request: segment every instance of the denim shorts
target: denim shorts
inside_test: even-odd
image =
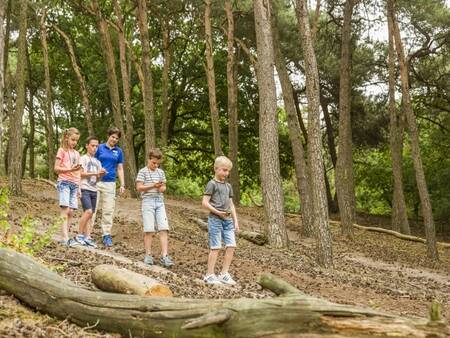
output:
[[[78,203],[77,194],[79,187],[76,183],[71,182],[69,181],[63,180],[57,182],[57,189],[59,196],[59,203],[60,207],[68,207],[72,209],[77,209],[78,207]]]
[[[222,246],[222,240],[226,248],[227,247],[236,247],[235,232],[234,224],[231,218],[226,219],[222,219],[218,217],[209,215],[208,218],[208,240],[210,249],[220,249]]]
[[[144,229],[144,232],[155,232],[165,230],[169,230],[169,226],[168,221],[166,214],[165,207],[162,197],[147,197],[142,200],[142,213]]]
[[[94,212],[95,212],[97,201],[97,191],[93,191],[85,189],[81,189],[81,203],[84,211],[91,209],[93,213]]]

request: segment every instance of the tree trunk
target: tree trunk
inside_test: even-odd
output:
[[[119,43],[120,65],[122,80],[122,85],[124,102],[125,118],[124,130],[125,134],[123,143],[126,144],[127,155],[127,159],[125,162],[125,175],[126,185],[129,189],[133,198],[138,197],[135,185],[135,181],[137,174],[136,161],[133,140],[133,133],[134,133],[130,91],[130,81],[126,58],[126,44],[125,33],[123,25],[123,18],[122,11],[118,2],[115,0],[113,2],[115,13],[117,17],[117,25],[119,29],[118,34]]]
[[[170,34],[169,19],[165,15],[161,18],[162,36],[163,55],[164,61],[163,65],[162,82],[162,96],[161,119],[161,146],[164,150],[168,145],[169,131],[169,121],[170,117],[169,112],[169,79],[171,63],[171,59]]]
[[[47,145],[47,154],[48,176],[50,180],[55,180],[55,173],[53,169],[55,161],[54,131],[53,113],[52,102],[52,94],[50,78],[49,62],[47,40],[47,34],[45,25],[45,21],[47,13],[45,9],[40,20],[40,37],[42,48],[43,55],[44,73],[44,82],[46,94],[44,112],[45,110],[45,125]]]
[[[144,108],[145,126],[145,159],[150,149],[156,146],[155,122],[154,113],[153,81],[152,75],[149,36],[148,30],[147,9],[146,0],[137,0],[137,13],[142,51],[142,64],[144,79],[144,87],[142,87]]]
[[[404,116],[396,107],[395,98],[395,54],[392,25],[392,21],[388,19],[389,48],[388,51],[389,95],[390,130],[390,142],[393,177],[393,191],[392,216],[391,221],[392,229],[403,233],[409,235],[411,234],[407,215],[407,211],[403,188],[402,160],[403,146]]]
[[[339,130],[338,153],[336,169],[336,185],[341,224],[341,234],[349,238],[353,238],[353,224],[355,220],[355,193],[353,173],[352,138],[351,113],[351,63],[352,59],[351,50],[351,23],[353,8],[353,0],[346,0],[344,8],[344,14],[342,31],[340,71],[339,110]]]
[[[148,297],[98,292],[79,287],[26,256],[7,249],[0,249],[0,288],[12,294],[36,310],[63,319],[68,319],[81,326],[94,325],[97,329],[120,333],[125,336],[156,337],[283,337],[291,336],[302,337],[310,336],[321,337],[377,337],[381,336],[436,337],[447,337],[450,333],[450,326],[438,321],[429,323],[424,319],[411,319],[398,317],[368,309],[360,308],[332,303],[296,292],[295,288],[269,275],[262,275],[259,282],[265,287],[269,287],[283,296],[270,299],[239,299],[213,300]]]
[[[287,233],[285,225],[283,193],[282,194],[279,153],[278,127],[276,93],[274,77],[274,62],[273,47],[271,27],[271,12],[269,0],[255,0],[253,3],[254,11],[258,58],[257,63],[257,78],[259,97],[259,141],[261,181],[265,214],[265,233],[268,239],[270,245],[277,248],[286,247],[288,243]]]
[[[319,90],[319,80],[317,63],[311,36],[308,17],[307,0],[296,0],[296,11],[303,50],[305,65],[306,87],[308,102],[308,162],[310,177],[311,200],[315,227],[315,231],[317,238],[317,260],[319,265],[326,268],[331,268],[333,265],[332,240],[328,222],[328,212],[324,179],[324,166],[322,154],[322,147],[320,127],[320,118],[319,103],[320,99]]]
[[[228,26],[227,35],[227,82],[228,104],[228,127],[229,149],[229,157],[233,164],[229,179],[233,189],[233,201],[235,205],[240,205],[240,183],[239,174],[238,151],[238,104],[237,97],[238,93],[237,82],[237,70],[235,58],[234,37],[234,20],[231,0],[225,0],[225,8]]]
[[[311,199],[310,194],[309,179],[307,171],[307,165],[301,137],[301,130],[295,106],[293,88],[287,71],[284,57],[282,53],[279,41],[279,33],[277,29],[276,19],[276,15],[273,14],[274,21],[272,26],[273,28],[273,39],[275,63],[282,90],[284,105],[286,112],[290,139],[293,153],[298,192],[300,199],[302,229],[302,233],[307,237],[312,237],[314,233],[313,225],[312,208],[310,204]]]
[[[80,91],[81,93],[84,110],[85,121],[87,126],[89,135],[95,135],[93,124],[92,112],[90,106],[89,98],[85,79],[81,72],[81,68],[78,64],[72,42],[68,36],[56,25],[52,23],[52,27],[60,34],[63,39],[68,49],[69,54],[72,66],[80,86]],[[42,28],[45,29],[45,26]]]
[[[35,136],[36,124],[35,120],[33,100],[34,98],[34,91],[30,90],[29,111],[29,121],[30,125],[29,138],[29,177],[34,179],[35,177]]]
[[[26,62],[27,36],[27,9],[28,5],[26,0],[20,0],[19,7],[19,29],[16,74],[16,105],[15,109],[11,115],[9,134],[9,163],[8,180],[10,192],[16,196],[22,194],[22,184],[21,180],[22,166],[22,139],[23,127],[22,120],[25,106],[26,94],[25,88],[26,66]]]
[[[4,153],[2,152],[3,146],[3,125],[4,107],[5,85],[5,80],[6,68],[4,60],[5,60],[5,42],[7,41],[5,38],[5,27],[4,23],[5,19],[6,4],[7,4],[5,0],[1,0],[0,3],[0,159]]]
[[[215,155],[218,156],[223,154],[221,144],[221,137],[218,108],[217,110],[216,92],[215,75],[213,53],[212,33],[211,22],[211,0],[204,0],[205,7],[204,18],[206,51],[205,49],[206,61],[206,73],[208,85],[209,100],[210,108],[212,129],[213,133],[214,151]]]
[[[173,295],[169,287],[152,278],[134,272],[129,270],[112,265],[102,264],[94,268],[91,273],[92,282],[100,289],[104,291],[145,296],[172,297]]]
[[[424,219],[425,230],[427,241],[427,255],[431,260],[436,261],[439,259],[437,250],[435,228],[433,219],[431,203],[424,172],[420,151],[418,131],[414,113],[412,107],[409,89],[409,78],[407,61],[405,57],[398,24],[395,18],[393,0],[388,0],[388,9],[392,23],[393,32],[400,69],[401,84],[402,90],[402,99],[410,136],[411,148],[412,157],[416,176],[416,181]]]

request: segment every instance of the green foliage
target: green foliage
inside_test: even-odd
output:
[[[171,179],[169,183],[168,181],[168,186],[167,193],[171,195],[178,196],[186,196],[194,198],[198,198],[202,196],[203,192],[203,186],[198,182],[192,179],[185,177],[175,179]]]
[[[60,226],[61,222],[56,222],[53,224],[41,235],[36,232],[38,222],[27,216],[22,219],[20,223],[20,229],[18,232],[11,235],[11,225],[8,220],[9,210],[10,208],[9,203],[8,190],[5,188],[0,188],[0,247],[11,247],[18,251],[30,254],[32,255],[40,251],[50,243],[53,235]]]

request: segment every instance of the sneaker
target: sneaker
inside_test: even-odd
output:
[[[236,282],[229,273],[223,273],[225,274],[221,274],[218,276],[218,280],[222,283],[228,285],[235,285],[236,283]]]
[[[86,237],[82,234],[79,234],[75,236],[75,240],[80,244],[82,245],[86,245],[85,238]]]
[[[150,255],[145,255],[144,259],[144,263],[147,265],[152,266],[154,264],[153,257]]]
[[[160,260],[160,264],[164,266],[165,267],[170,267],[174,265],[174,263],[170,256],[168,255],[161,257]]]
[[[221,284],[221,283],[215,274],[210,274],[212,275],[206,275],[203,280],[207,284]]]
[[[77,241],[74,239],[69,239],[66,243],[67,246],[70,247],[74,247],[81,246],[81,244]]]
[[[84,240],[85,245],[93,248],[97,248],[97,245],[94,240],[90,237],[85,237]]]
[[[103,235],[103,243],[105,247],[111,247],[113,244],[111,235],[107,234],[108,235]]]

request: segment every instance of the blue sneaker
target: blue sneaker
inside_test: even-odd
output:
[[[103,235],[103,243],[105,247],[111,247],[113,244],[111,235],[107,234],[108,235]]]
[[[89,247],[96,248],[97,248],[97,245],[94,240],[90,237],[85,237],[84,240],[85,245]]]
[[[75,239],[78,243],[82,245],[86,245],[85,238],[86,237],[82,234],[77,234],[75,237]]]

